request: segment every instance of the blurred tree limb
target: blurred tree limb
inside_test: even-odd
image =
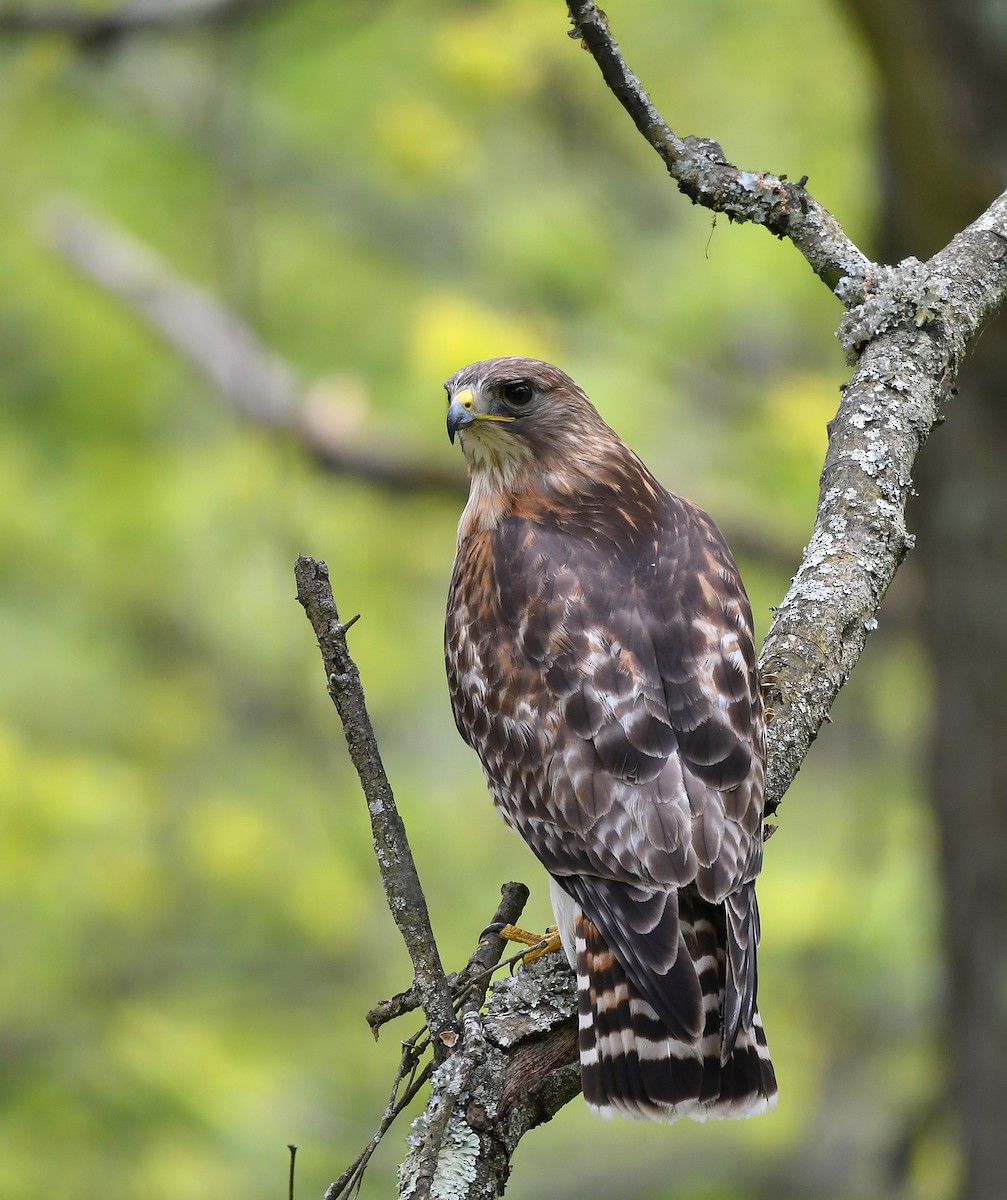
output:
[[[769,727],[768,813],[775,810],[862,652],[884,594],[913,543],[904,519],[916,458],[953,389],[963,357],[1007,296],[1007,192],[927,263],[910,258],[894,266],[877,266],[849,241],[838,222],[809,196],[803,185],[736,169],[712,140],[678,138],[659,115],[625,61],[595,3],[568,0],[575,32],[598,61],[603,77],[689,198],[735,220],[763,224],[778,237],[790,239],[847,308],[838,333],[854,369],[831,425],[813,533],[793,583],[781,603],[763,647],[761,665],[774,718]],[[498,1073],[492,1000],[484,1018],[475,1005],[462,1011],[461,1036],[434,1074],[434,1089],[425,1114],[415,1123],[410,1155],[400,1173],[400,1197],[458,1196],[488,1198],[504,1194],[512,1152],[527,1125],[508,1138],[498,1090],[486,1096],[485,1081]],[[535,992],[521,1001],[536,1013],[551,999],[532,970],[517,976],[518,986],[533,980]],[[561,1009],[570,976],[561,963],[554,971],[552,1003]],[[572,1070],[565,1059],[559,1077]]]
[[[0,34],[27,36],[57,34],[70,38],[84,49],[105,46],[122,37],[201,25],[220,25],[232,23],[285,4],[291,0],[129,0],[117,7],[101,10],[63,5],[37,5],[27,6],[8,4],[0,5]]]
[[[265,345],[249,325],[205,289],[168,267],[149,247],[80,204],[63,199],[50,204],[43,217],[43,229],[51,247],[84,276],[126,306],[203,374],[235,414],[254,424],[292,438],[321,469],[397,493],[429,493],[463,501],[467,490],[463,472],[452,463],[436,464],[387,434],[363,437],[354,410],[363,387],[358,381],[338,376],[306,384],[291,364]],[[738,518],[722,522],[730,531],[730,541],[736,553],[780,572],[793,573],[796,557],[789,545]]]
[[[51,246],[85,276],[119,300],[197,367],[236,413],[255,424],[292,437],[308,455],[324,469],[385,487],[393,491],[430,491],[465,496],[461,471],[428,463],[403,447],[388,447],[390,437],[382,436],[380,447],[356,434],[352,413],[343,412],[342,391],[354,400],[359,388],[339,379],[306,385],[287,362],[264,346],[251,328],[204,289],[172,272],[150,249],[78,204],[63,201],[50,205],[43,217],[44,232]]]

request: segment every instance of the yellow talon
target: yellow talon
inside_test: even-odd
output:
[[[557,926],[552,925],[547,928],[544,935],[533,933],[522,929],[509,923],[501,929],[500,936],[505,940],[527,945],[532,948],[522,958],[523,963],[532,962],[548,953],[557,951],[562,947]]]

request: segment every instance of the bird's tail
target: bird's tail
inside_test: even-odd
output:
[[[758,1009],[754,1009],[750,1025],[740,1028],[733,1046],[722,1062],[723,1041],[722,1032],[725,986],[725,956],[723,932],[717,930],[712,907],[708,913],[682,918],[682,953],[688,953],[695,967],[703,997],[703,1029],[693,1041],[672,1035],[649,1003],[641,995],[592,922],[579,912],[576,923],[576,961],[583,1091],[589,1107],[600,1114],[670,1122],[686,1116],[696,1120],[748,1117],[776,1106],[777,1083]]]

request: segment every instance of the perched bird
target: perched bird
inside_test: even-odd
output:
[[[462,440],[471,490],[461,521],[447,608],[445,646],[451,702],[458,730],[481,760],[494,803],[547,869],[561,943],[577,975],[582,1080],[586,1102],[596,1112],[663,1121],[752,1115],[776,1104],[776,1081],[756,1003],[759,920],[754,883],[762,862],[765,718],[756,665],[751,609],[734,560],[711,518],[690,502],[667,491],[603,420],[582,391],[561,369],[539,360],[511,357],[472,363],[448,379],[447,433]]]

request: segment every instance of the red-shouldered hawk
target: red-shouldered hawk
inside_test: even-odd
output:
[[[449,436],[460,434],[470,474],[470,496],[462,518],[446,619],[446,663],[455,721],[482,762],[494,803],[550,873],[553,904],[563,946],[577,976],[583,1090],[589,1107],[601,1113],[659,1120],[753,1115],[775,1104],[776,1082],[756,1002],[759,920],[754,883],[762,862],[765,718],[757,671],[750,606],[732,555],[710,518],[690,502],[668,492],[606,424],[574,381],[555,366],[532,359],[504,358],[471,364],[447,380]]]

